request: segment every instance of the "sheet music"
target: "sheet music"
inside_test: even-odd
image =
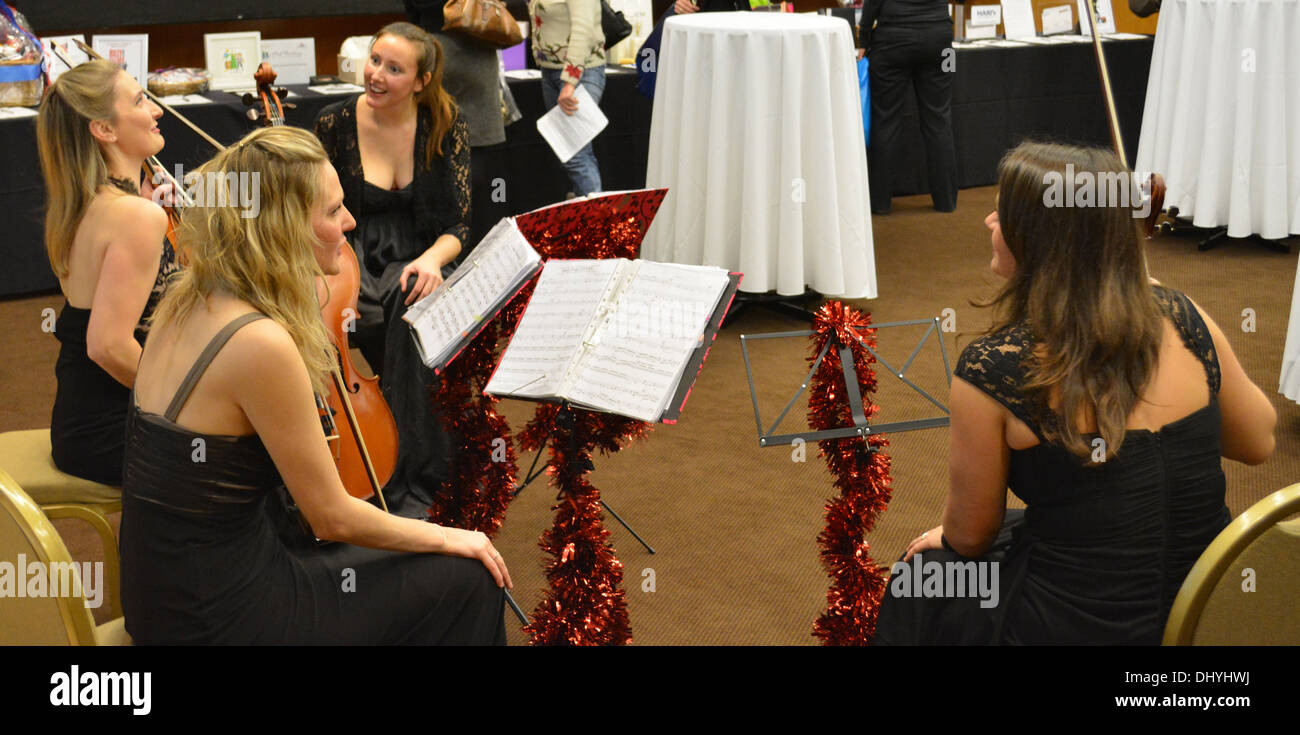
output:
[[[551,260],[545,267],[526,310],[493,376],[485,390],[491,394],[539,397],[554,397],[561,386],[565,375],[579,355],[591,319],[607,296],[620,260]]]
[[[526,241],[511,218],[506,218],[497,224],[476,248],[467,261],[430,295],[410,307],[403,316],[416,334],[427,364],[432,365],[442,362],[459,339],[464,336],[489,314],[497,304],[513,292],[512,288],[531,267],[540,261],[540,256]]]
[[[635,261],[616,303],[594,336],[594,345],[581,360],[566,397],[572,401],[647,421],[658,420],[675,391],[685,364],[699,344],[709,317],[729,282],[725,269]]]

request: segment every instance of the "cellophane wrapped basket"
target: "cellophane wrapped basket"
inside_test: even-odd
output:
[[[209,76],[206,70],[198,68],[173,68],[152,71],[149,75],[148,80],[149,91],[158,96],[164,96],[202,93],[207,91],[209,86]]]
[[[32,32],[25,18],[6,3],[0,2],[0,106],[23,106],[30,107],[39,104],[44,91],[44,76],[42,67],[43,49],[40,41]]]

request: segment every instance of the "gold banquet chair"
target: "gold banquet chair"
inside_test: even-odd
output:
[[[0,584],[0,645],[130,645],[130,639],[125,630],[123,618],[117,617],[101,626],[95,624],[82,589],[76,588],[70,591],[55,582],[58,569],[68,570],[74,564],[65,545],[50,521],[36,504],[5,471],[0,470],[0,550],[0,563],[13,566],[10,584]],[[16,586],[27,584],[27,569],[18,569],[20,560],[25,568],[32,561],[43,565],[47,576],[44,596],[17,595]],[[9,569],[0,569],[0,575],[9,573]]]
[[[116,537],[106,516],[121,511],[121,489],[62,473],[53,463],[49,429],[0,432],[0,470],[6,471],[22,490],[35,501],[50,519],[73,518],[87,522],[100,537],[104,554],[110,617],[120,615],[120,563]]]
[[[1173,604],[1163,637],[1163,645],[1300,645],[1300,565],[1300,519],[1282,522],[1289,515],[1300,513],[1300,484],[1295,484],[1268,495],[1231,522],[1205,550],[1187,576]]]

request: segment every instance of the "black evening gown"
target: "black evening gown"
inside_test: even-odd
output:
[[[237,437],[195,434],[174,423],[193,385],[212,357],[200,358],[163,416],[142,412],[131,402],[128,417],[121,534],[122,600],[128,634],[140,644],[389,643],[504,644],[504,594],[480,561],[443,555],[389,552],[336,543],[325,547],[285,545],[268,510],[283,485],[277,469],[257,435]],[[218,350],[233,328],[213,339]],[[236,329],[249,321],[243,317],[230,325]]]
[[[1155,431],[1129,430],[1118,455],[1096,467],[1087,466],[1063,447],[1043,440],[1042,420],[1023,389],[1026,367],[1021,360],[1038,340],[1024,324],[977,339],[963,352],[955,374],[994,398],[1035,431],[1042,443],[1010,454],[1009,487],[1028,506],[1024,512],[1009,511],[993,548],[979,560],[1000,562],[997,606],[981,607],[976,598],[894,596],[895,576],[884,594],[875,643],[1159,644],[1174,597],[1194,562],[1230,520],[1221,463],[1218,360],[1208,328],[1190,301],[1182,293],[1158,287],[1153,291],[1187,347],[1204,365],[1211,396],[1206,406]],[[923,551],[924,562],[970,562],[949,551]]]
[[[50,435],[53,461],[61,471],[88,480],[114,486],[120,485],[122,478],[125,427],[129,390],[88,357],[87,336],[91,310],[71,306],[66,300],[55,324],[55,334],[61,345],[55,368],[57,387],[51,418]],[[164,293],[168,278],[179,268],[170,242],[164,239],[158,274],[135,333],[136,340],[143,346],[147,335],[147,322]]]

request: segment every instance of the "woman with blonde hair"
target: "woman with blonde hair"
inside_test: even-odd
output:
[[[312,393],[321,391],[333,358],[320,315],[315,277],[338,272],[339,254],[353,225],[338,177],[316,138],[299,128],[279,127],[257,130],[198,170],[203,182],[234,182],[253,190],[222,198],[197,191],[198,206],[185,210],[180,236],[187,246],[188,264],[160,305],[140,365],[128,422],[122,530],[122,601],[129,634],[142,643],[504,643],[503,587],[512,585],[502,557],[483,534],[392,516],[346,493],[327,447]],[[309,543],[285,545],[266,506],[284,486],[317,538],[341,542],[322,548]],[[222,202],[256,201],[256,216]]]
[[[356,214],[357,224],[349,239],[361,266],[361,286],[355,330],[351,338],[381,381],[383,393],[394,413],[400,441],[397,467],[384,492],[392,507],[407,512],[421,512],[430,499],[415,496],[435,489],[445,476],[451,441],[434,416],[429,396],[437,387],[437,376],[421,362],[402,315],[409,305],[431,293],[442,281],[469,235],[470,177],[469,127],[441,83],[445,63],[440,45],[413,23],[397,22],[384,27],[374,36],[364,73],[366,92],[321,109],[314,128],[340,178],[347,208]]]
[[[969,567],[990,583],[984,593],[908,589],[917,576],[907,563],[896,564],[878,622],[876,642],[1158,644],[1170,607],[1191,565],[1229,521],[1221,456],[1253,465],[1264,461],[1274,449],[1275,410],[1245,373],[1218,325],[1185,295],[1148,278],[1139,227],[1139,186],[1112,151],[1028,142],[1008,152],[1000,166],[997,207],[985,220],[992,237],[992,270],[1007,282],[991,303],[999,308],[991,330],[964,349],[952,380],[948,495],[942,524],[912,541],[903,560],[912,564],[983,562]],[[1028,506],[1024,512],[1006,510],[1007,487]]]
[[[109,61],[90,61],[62,74],[42,100],[36,125],[41,165],[49,201],[45,222],[45,243],[50,262],[66,300],[54,328],[62,348],[55,368],[58,386],[50,424],[53,461],[64,472],[111,486],[120,484],[127,399],[146,334],[145,324],[176,266],[174,253],[165,239],[166,213],[151,200],[152,188],[139,189],[143,162],[165,144],[156,123],[162,113],[131,76]]]

